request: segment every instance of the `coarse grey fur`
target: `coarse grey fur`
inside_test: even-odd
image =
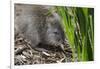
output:
[[[38,5],[22,4],[15,4],[15,8],[14,11],[15,9],[14,15],[15,15],[14,17],[15,23],[14,27],[15,25],[14,29],[15,27],[15,35],[19,33],[23,34],[25,38],[31,41],[31,44],[32,48],[37,48],[36,46],[40,43],[50,45],[57,46],[61,45],[64,41],[65,38],[64,33],[60,24],[60,18],[57,13],[53,12],[51,12],[51,15],[47,15],[47,13],[50,11],[48,10],[54,6],[46,6]]]

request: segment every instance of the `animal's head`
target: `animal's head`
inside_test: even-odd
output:
[[[46,39],[47,37],[47,42],[49,42],[49,44],[57,46],[61,44],[63,44],[65,37],[64,32],[61,26],[61,23],[59,15],[56,13],[52,14],[54,15],[48,17],[46,20],[48,27],[46,33],[47,31],[46,37],[47,35]]]

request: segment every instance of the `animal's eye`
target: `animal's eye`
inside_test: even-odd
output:
[[[57,32],[52,32],[55,34],[60,34]]]

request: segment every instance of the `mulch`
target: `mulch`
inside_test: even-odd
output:
[[[65,46],[67,45],[64,45],[64,52],[63,52],[58,48],[56,48],[52,46],[48,46],[44,45],[46,46],[40,44],[38,45],[45,47],[47,47],[48,50],[46,51],[41,51],[43,52],[37,51],[36,50],[31,48],[31,46],[30,41],[26,41],[28,40],[20,36],[14,36],[16,37],[15,40],[14,55],[14,64],[17,65],[25,65],[40,64],[44,64],[59,63],[72,62],[72,53],[71,49],[69,45]]]

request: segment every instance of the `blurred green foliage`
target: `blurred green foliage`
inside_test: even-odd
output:
[[[57,11],[61,18],[62,23],[61,24],[64,30],[67,40],[68,39],[71,49],[72,47],[73,60],[74,62],[75,58],[75,54],[77,54],[78,58],[78,61],[93,61],[94,59],[94,9],[92,8],[74,7],[64,7],[60,6],[62,7],[55,7],[56,11]]]

